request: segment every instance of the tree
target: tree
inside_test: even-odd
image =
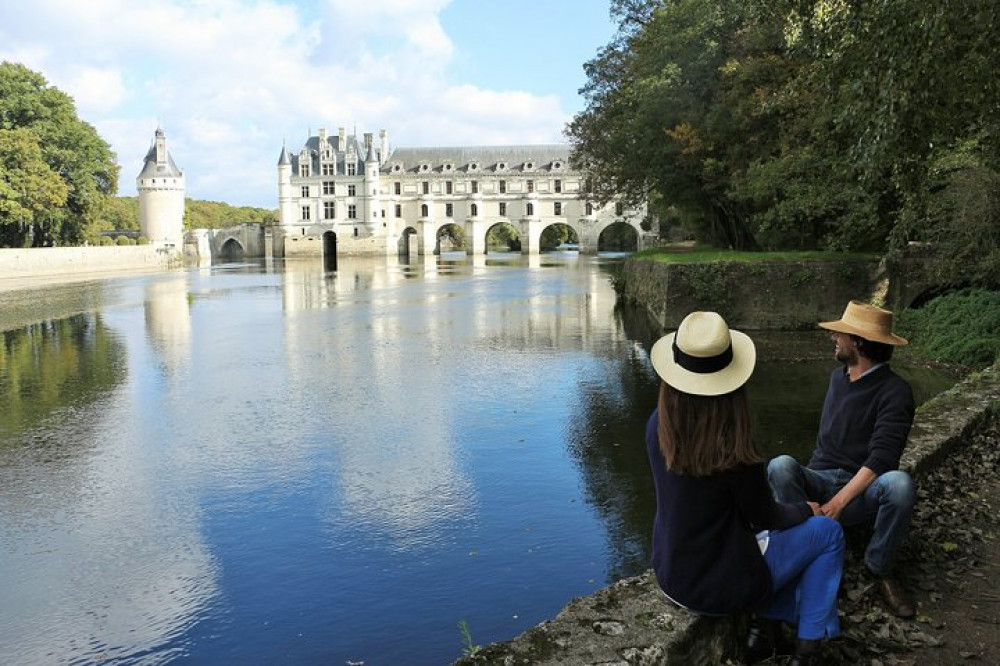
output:
[[[2,61],[0,65],[0,130],[22,129],[35,134],[45,165],[62,180],[67,190],[64,204],[49,207],[43,215],[36,215],[33,245],[52,243],[77,244],[84,240],[96,240],[99,214],[105,199],[116,191],[119,170],[114,153],[92,126],[77,117],[74,103],[69,96],[48,84],[44,77],[19,64]]]
[[[0,129],[0,246],[11,247],[23,247],[33,236],[32,230],[44,227],[44,220],[49,211],[65,206],[69,187],[44,161],[38,136],[26,129]]]

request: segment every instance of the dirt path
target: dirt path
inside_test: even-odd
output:
[[[861,560],[862,548],[855,544],[849,549],[841,600],[843,637],[825,645],[826,663],[889,666],[1000,664],[1000,521],[997,514],[1000,507],[1000,428],[995,424],[945,460],[939,468],[919,482],[918,501],[909,539],[898,567],[898,576],[914,591],[918,606],[917,618],[903,621],[887,613]]]

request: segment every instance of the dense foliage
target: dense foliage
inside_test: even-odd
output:
[[[184,229],[212,229],[250,223],[258,223],[269,226],[277,223],[277,214],[276,210],[245,206],[232,206],[222,202],[199,200],[187,198],[185,202]],[[137,197],[112,197],[105,202],[100,215],[100,229],[105,230],[139,230],[139,205]]]
[[[116,191],[119,168],[113,151],[92,126],[77,117],[74,102],[68,95],[49,85],[43,77],[20,64],[1,62],[0,67],[0,247],[16,247],[79,243],[85,240],[96,240],[99,213],[107,197]]]
[[[737,249],[779,248],[900,251],[913,241],[934,242],[940,272],[958,283],[997,286],[1000,260],[995,251],[983,256],[970,252],[970,246],[996,248],[1000,222],[997,188],[1000,142],[1000,5],[993,0],[967,0],[959,10],[948,0],[901,0],[873,3],[844,0],[612,0],[612,13],[620,25],[615,38],[584,66],[589,80],[582,90],[587,106],[566,129],[574,148],[574,162],[592,175],[595,196],[605,200],[617,194],[635,202],[649,197],[661,219],[669,216],[714,244]]]
[[[914,354],[931,360],[977,368],[982,368],[1000,360],[1000,292],[973,289],[960,291],[937,297],[918,309],[909,309],[900,313],[897,328],[909,341]]]

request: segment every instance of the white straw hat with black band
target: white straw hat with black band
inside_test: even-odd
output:
[[[720,395],[734,391],[745,383],[751,375],[755,366],[756,352],[754,343],[747,335],[729,328],[724,319],[717,313],[696,311],[685,317],[676,331],[661,338],[653,345],[650,354],[651,363],[660,378],[670,386],[684,393],[707,396]]]

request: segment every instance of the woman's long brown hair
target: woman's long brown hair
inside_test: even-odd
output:
[[[701,396],[681,392],[661,381],[658,404],[658,426],[659,446],[669,469],[680,475],[703,476],[732,468],[739,464],[753,464],[764,461],[754,443],[752,418],[745,389],[741,387],[733,392],[717,396]]]

